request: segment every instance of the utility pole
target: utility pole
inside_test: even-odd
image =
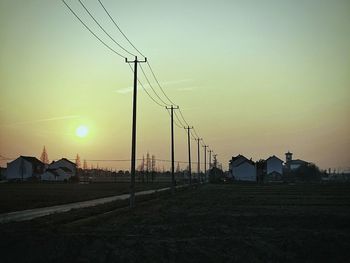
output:
[[[213,155],[214,159],[213,157],[214,161],[214,163],[213,165],[216,169],[217,167],[217,154],[215,154]]]
[[[212,165],[211,156],[213,151],[211,150],[207,151],[209,152],[209,171],[211,169]]]
[[[171,170],[172,182],[171,189],[173,195],[175,192],[175,184],[174,167],[174,126],[173,113],[174,109],[179,109],[179,107],[177,106],[174,107],[172,104],[171,107],[166,107],[167,111],[169,108],[171,111],[171,165],[172,163]]]
[[[205,181],[207,181],[207,174],[206,163],[207,165],[206,161],[206,157],[207,149],[208,145],[204,145],[203,148],[204,146],[204,171]]]
[[[191,168],[191,145],[190,140],[191,142],[190,137],[190,130],[194,128],[189,126],[183,128],[187,130],[188,140],[188,151],[189,167],[189,184],[192,185],[192,181]]]
[[[198,153],[197,157],[198,155],[197,159],[198,163],[197,169],[198,177],[198,183],[202,182],[201,181],[200,170],[200,142],[202,139],[200,138],[198,138],[194,140],[197,140],[197,155]]]
[[[138,63],[143,63],[147,62],[147,58],[143,61],[138,60],[137,56],[135,56],[135,60],[133,61],[129,61],[126,57],[124,62],[129,63],[133,63],[134,65],[134,73],[133,94],[133,107],[132,128],[132,139],[131,160],[131,172],[130,193],[130,208],[134,208],[135,206],[135,187],[136,157],[136,127],[137,99],[137,84],[138,80],[137,75],[137,67]]]

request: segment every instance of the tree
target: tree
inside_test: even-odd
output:
[[[322,174],[318,167],[314,164],[310,164],[306,165],[303,165],[296,170],[296,176],[297,180],[307,182],[320,182],[321,180],[321,174]]]
[[[75,163],[77,168],[80,168],[81,167],[81,163],[79,154],[77,154],[76,157]]]
[[[84,159],[83,165],[83,169],[86,170],[88,169],[88,165],[86,160]]]
[[[152,155],[151,164],[151,171],[154,172],[155,172],[156,168],[155,170],[156,164],[156,162],[155,155]]]
[[[49,164],[48,154],[47,154],[45,146],[44,147],[40,158],[41,162],[43,162],[45,164]]]
[[[212,183],[220,183],[224,182],[225,176],[224,172],[221,169],[214,167],[209,170],[209,182]]]
[[[286,169],[283,171],[283,175],[284,181],[291,182],[297,181],[302,182],[320,182],[321,180],[322,173],[316,165],[311,163],[306,164],[300,166],[300,167],[294,170]]]
[[[176,169],[176,173],[180,173],[181,171],[180,167],[180,163],[178,161]]]

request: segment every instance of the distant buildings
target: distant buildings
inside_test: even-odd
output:
[[[45,173],[41,176],[41,180],[46,181],[68,181],[72,176],[76,176],[77,174],[77,165],[73,162],[72,162],[65,158],[63,158],[57,161],[53,161],[48,167],[48,168]]]
[[[60,168],[52,169],[48,168],[42,176],[41,175],[41,180],[44,181],[68,181],[73,175],[72,171],[69,168],[65,167],[58,167]]]
[[[8,180],[27,180],[34,179],[46,181],[67,181],[73,176],[77,175],[77,169],[75,163],[72,162],[65,158],[63,158],[55,162],[53,162],[49,165],[45,164],[36,158],[28,156],[21,156],[11,162],[7,163],[6,178]]]
[[[63,158],[57,161],[53,161],[49,166],[48,169],[54,170],[57,169],[62,168],[66,168],[63,170],[70,172],[71,176],[75,176],[77,173],[77,165],[73,162],[65,158]]]
[[[299,159],[293,160],[292,153],[288,151],[286,154],[286,158],[285,162],[276,156],[274,154],[266,159],[261,159],[257,162],[253,162],[253,161],[240,154],[229,161],[229,173],[234,180],[241,181],[273,182],[280,182],[284,181],[284,174],[289,174],[294,171],[295,171],[301,167],[306,167],[310,165],[310,163]]]

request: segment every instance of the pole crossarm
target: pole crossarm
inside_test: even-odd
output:
[[[136,63],[134,62],[141,63],[147,63],[147,58],[146,56],[144,60],[138,60],[138,58],[136,55],[134,60],[127,60],[129,59],[125,57],[125,62],[128,63]]]

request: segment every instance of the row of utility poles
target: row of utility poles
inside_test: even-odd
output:
[[[136,132],[137,98],[137,85],[138,81],[137,72],[138,63],[147,63],[147,57],[143,60],[138,60],[136,55],[134,61],[129,61],[126,57],[125,62],[134,64],[133,95],[133,105],[132,128],[132,135],[131,158],[131,171],[130,194],[130,208],[135,208],[135,188],[136,166]],[[180,108],[177,106],[171,105],[170,107],[166,107],[166,110],[170,110],[171,122],[171,177],[172,179],[171,190],[174,195],[175,192],[175,187],[176,187],[174,170],[175,164],[174,155],[175,151],[174,146],[174,111]],[[188,126],[183,128],[187,130],[188,148],[188,156],[189,178],[189,182],[192,186],[191,156],[191,130],[193,127]],[[194,138],[197,142],[198,166],[197,170],[198,176],[198,183],[203,181],[200,174],[200,142],[204,139],[200,138]],[[203,145],[204,149],[204,172],[205,176],[204,180],[207,181],[207,168],[206,157],[208,145]],[[209,167],[211,167],[211,156],[212,150],[209,150]]]

